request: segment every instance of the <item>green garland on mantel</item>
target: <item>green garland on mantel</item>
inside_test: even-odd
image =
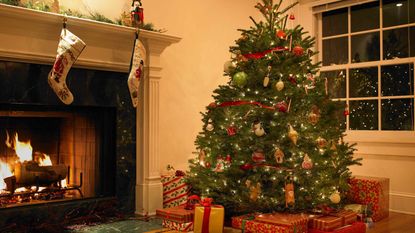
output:
[[[124,12],[122,16],[114,21],[106,17],[102,14],[97,12],[89,12],[89,15],[85,15],[76,10],[66,9],[59,9],[59,13],[63,15],[71,16],[80,18],[89,19],[97,21],[102,22],[130,27],[130,25],[125,24],[122,18],[128,15]],[[50,5],[36,1],[37,2],[29,1],[26,3],[21,3],[20,0],[0,0],[0,3],[15,6],[47,12],[51,12],[52,8]],[[145,30],[163,33],[168,30],[162,29],[155,29],[153,23],[144,23],[138,28]]]

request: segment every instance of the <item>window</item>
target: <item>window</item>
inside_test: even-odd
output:
[[[317,15],[319,26],[318,42],[319,57],[322,62],[320,77],[328,79],[329,94],[332,99],[346,102],[349,107],[350,114],[346,119],[346,126],[348,130],[390,131],[414,131],[414,78],[415,48],[415,0],[382,0],[325,11]]]

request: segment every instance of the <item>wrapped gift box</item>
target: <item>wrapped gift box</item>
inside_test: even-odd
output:
[[[198,205],[195,207],[194,228],[194,233],[221,233],[223,232],[224,224],[224,207],[219,205],[212,205],[208,207]],[[207,231],[202,230],[207,228]]]
[[[375,222],[380,220],[389,216],[389,179],[387,178],[366,177],[360,176],[356,176],[349,180],[349,183],[351,187],[348,197],[352,203],[356,203],[364,205],[368,205],[372,207],[371,208],[373,213],[372,218]]]
[[[255,219],[255,216],[259,214],[251,213],[253,214],[248,214],[240,216],[234,217],[231,218],[232,223],[232,227],[238,229],[245,229],[245,225],[247,221],[251,221]]]
[[[193,231],[193,222],[189,222],[183,223],[172,221],[165,219],[163,219],[162,224],[163,227],[166,228],[177,231],[182,232],[186,232]]]
[[[184,223],[193,222],[194,216],[194,210],[187,210],[185,209],[185,205],[180,205],[182,206],[178,206],[164,209],[160,209],[156,210],[156,212],[157,216],[165,220],[173,221],[179,223]]]
[[[326,231],[330,231],[343,226],[353,223],[357,221],[357,215],[355,212],[348,210],[340,210],[342,211],[331,213],[330,215],[326,215],[316,216],[312,218],[310,218],[309,223],[309,227],[313,229],[316,229]]]
[[[185,177],[183,176],[178,176],[172,175],[174,176],[162,176],[161,178],[161,182],[163,185],[163,208],[167,208],[181,205],[186,203],[190,191],[190,187],[189,185],[185,183]]]
[[[338,228],[331,231],[326,231],[315,229],[309,229],[308,233],[365,233],[366,231],[366,226],[364,223],[360,222],[355,222],[355,223]]]
[[[307,226],[308,220],[308,216],[303,214],[299,214],[277,213],[271,213],[269,214],[260,214],[256,216],[254,221],[260,223],[277,226],[284,229],[285,230],[280,230],[277,232],[298,233],[307,233],[308,225]]]

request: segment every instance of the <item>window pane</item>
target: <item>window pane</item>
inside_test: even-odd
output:
[[[351,28],[352,32],[354,32],[379,28],[379,2],[377,1],[375,2],[353,6],[351,9]]]
[[[367,61],[376,61],[380,59],[380,43],[379,32],[373,32],[375,33],[370,33],[353,36],[352,37],[351,41],[352,45],[352,62],[355,63]]]
[[[413,116],[414,111],[413,106],[414,108],[414,101],[411,97],[411,99],[392,99],[382,100],[382,130],[414,130],[414,114]]]
[[[349,119],[350,125],[350,130],[378,130],[378,100],[366,100],[364,101],[350,101],[350,107],[349,105],[350,113]]]
[[[409,53],[408,42],[408,32],[409,28],[404,27],[406,28],[402,28],[384,31],[383,37],[383,44],[384,60],[388,59],[401,58],[408,57]]]
[[[342,38],[337,38],[333,39],[323,40],[323,65],[326,66],[334,64],[344,64],[348,63],[348,38],[346,37],[340,37]]]
[[[339,71],[335,71],[321,72],[320,75],[321,78],[327,78],[328,82],[328,89],[329,97],[332,98],[345,98],[346,96],[346,71],[344,70],[337,70]]]
[[[414,23],[415,21],[415,0],[409,0],[409,19],[410,17],[409,21],[410,23]]]
[[[349,87],[349,97],[374,97],[378,96],[378,67],[372,67],[370,68],[350,69]]]
[[[348,33],[348,8],[344,8],[336,10],[323,13],[322,22],[323,20],[323,28],[322,33],[323,31],[323,37],[336,35]]]
[[[409,95],[413,95],[413,84],[414,68],[413,64],[403,64],[399,65],[381,66],[381,90],[382,96],[392,96]]]
[[[397,25],[406,24],[409,22],[409,12],[410,8],[409,7],[408,0],[403,0],[399,1],[393,0],[383,0],[383,27],[388,27]],[[413,0],[410,1],[413,2]],[[412,11],[411,14],[413,14]],[[411,5],[413,4],[412,2]]]

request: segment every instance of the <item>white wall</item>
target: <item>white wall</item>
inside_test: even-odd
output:
[[[160,142],[161,170],[165,169],[167,164],[171,164],[177,169],[187,170],[187,160],[195,156],[191,153],[195,151],[194,141],[197,134],[202,128],[201,116],[198,112],[205,111],[205,107],[212,101],[212,91],[220,84],[225,84],[228,79],[223,76],[223,63],[230,58],[229,48],[239,36],[238,28],[246,28],[252,24],[248,16],[257,14],[254,7],[255,1],[226,0],[212,0],[208,1],[196,0],[173,0],[167,1],[154,0],[150,1],[143,1],[146,22],[152,22],[159,28],[166,28],[169,34],[175,35],[183,38],[181,42],[170,47],[162,54],[163,77],[161,81],[160,92]]]

